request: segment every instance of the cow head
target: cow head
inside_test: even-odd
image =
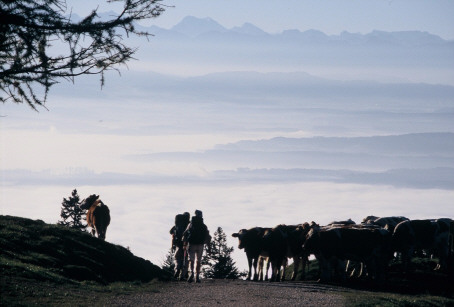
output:
[[[244,238],[247,231],[246,229],[242,229],[237,233],[233,233],[232,236],[238,238],[239,242],[238,248],[241,249],[243,249],[245,246],[245,242]]]
[[[93,194],[87,198],[82,201],[80,205],[80,208],[83,209],[89,209],[93,204],[99,197],[99,195]]]
[[[296,227],[291,233],[291,235],[298,243],[302,245],[303,244],[308,233],[312,228],[312,227],[309,223],[305,222],[304,224],[301,224]],[[318,225],[314,223],[315,222],[312,222],[316,225]]]

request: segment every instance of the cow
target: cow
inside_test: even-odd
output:
[[[350,270],[351,271],[349,275],[351,277],[355,276],[355,274],[359,277],[363,276],[364,268],[364,264],[361,262],[356,262],[354,261],[348,260],[345,267],[345,271],[347,274]],[[326,225],[321,227],[326,228],[347,227],[360,227],[350,218],[346,220],[337,221],[333,221]],[[362,221],[372,219],[374,220],[379,218],[375,216],[368,216]]]
[[[395,228],[392,237],[392,244],[393,250],[402,253],[402,259],[405,271],[407,271],[415,250],[419,249],[427,251],[428,253],[436,255],[439,259],[439,263],[435,269],[443,269],[447,268],[448,260],[452,254],[452,240],[454,229],[454,224],[453,220],[446,218],[441,219],[409,220],[399,223]]]
[[[313,222],[311,224],[307,223],[300,224],[295,227],[287,227],[287,258],[293,258],[293,270],[291,280],[294,281],[297,276],[298,270],[301,263],[302,271],[300,278],[303,281],[305,277],[305,268],[308,263],[308,257],[303,255],[303,251],[302,247],[305,241],[307,235],[310,230],[314,227],[318,227],[319,225]]]
[[[254,227],[250,229],[242,229],[238,232],[232,234],[232,237],[238,238],[239,242],[238,249],[244,249],[247,257],[249,270],[247,276],[247,280],[258,280],[258,275],[257,266],[259,261],[259,257],[262,256],[266,257],[268,256],[267,252],[264,247],[263,237],[271,228]],[[254,274],[252,274],[252,267],[254,270]]]
[[[285,279],[285,268],[287,264],[288,246],[288,232],[297,227],[295,226],[289,226],[281,224],[269,230],[264,234],[263,239],[263,245],[268,254],[272,272],[270,281],[279,281]]]
[[[375,225],[387,229],[392,233],[397,225],[401,222],[409,220],[408,218],[401,216],[393,216],[389,217],[378,217],[375,219],[367,219],[363,220],[363,225]]]
[[[408,218],[401,216],[380,217],[374,216],[369,216],[365,218],[364,218],[361,224],[364,227],[380,227],[388,230],[391,234],[393,233],[395,228],[400,222],[404,221],[409,220]],[[364,272],[363,267],[363,263],[360,270],[358,271],[360,272],[358,277],[361,277],[363,272]],[[400,253],[397,253],[396,258],[400,258]],[[353,270],[351,276],[355,275],[355,270]]]
[[[91,227],[91,232],[93,236],[97,235],[101,240],[105,240],[107,228],[110,223],[110,211],[108,207],[99,199],[99,195],[93,194],[81,202],[80,207],[82,209],[87,210],[86,214],[86,218],[88,226]]]
[[[358,277],[358,278],[366,276],[367,269],[365,263],[351,260],[348,260],[346,264],[345,271],[349,276],[350,277]],[[349,224],[341,225],[337,224],[333,225],[329,225],[329,227],[342,227],[346,228],[365,229],[376,229],[384,228],[377,225],[371,224],[365,224],[361,223],[363,224]],[[389,229],[385,228],[383,229],[385,229],[389,231]]]
[[[350,260],[362,262],[366,264],[370,277],[380,281],[384,279],[384,273],[387,263],[390,258],[390,250],[389,246],[391,234],[386,229],[362,228],[347,226],[342,227],[328,227],[314,228],[310,230],[303,245],[303,251],[305,255],[314,254],[319,262],[321,271],[320,281],[327,282],[332,280],[332,271],[333,265],[341,274],[342,280],[345,280],[345,261]]]
[[[287,225],[281,224],[267,231],[263,238],[264,248],[268,253],[272,271],[271,281],[281,281],[285,280],[285,271],[289,258],[293,260],[294,265],[291,280],[295,280],[301,263],[302,265],[302,272],[301,279],[304,279],[304,271],[307,261],[307,257],[303,257],[303,253],[302,246],[307,234],[312,226],[307,223],[296,225]]]

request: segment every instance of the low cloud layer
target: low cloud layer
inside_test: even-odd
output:
[[[23,170],[8,170],[3,173],[5,186],[29,186],[44,185],[77,186],[81,184],[97,186],[108,185],[117,186],[121,185],[150,184],[160,185],[165,184],[176,184],[196,183],[201,184],[205,183],[213,185],[240,182],[247,184],[268,183],[328,182],[335,183],[344,183],[391,186],[398,188],[433,189],[443,189],[450,190],[454,189],[454,168],[441,167],[428,169],[393,169],[382,172],[372,172],[341,170],[297,169],[250,169],[246,168],[230,171],[224,171],[220,170],[200,176],[165,176],[152,174],[138,175],[115,173],[103,173],[99,174],[86,170],[78,170],[64,174],[56,174],[51,171],[45,171],[35,172]]]
[[[345,184],[322,182],[268,182],[254,183],[237,180],[236,182],[212,183],[191,182],[171,184],[162,183],[105,185],[40,185],[2,186],[0,214],[13,215],[43,220],[49,223],[56,223],[59,219],[62,199],[70,196],[72,189],[77,188],[79,195],[84,198],[93,193],[99,194],[104,203],[108,205],[111,211],[112,221],[107,231],[107,241],[129,247],[132,252],[159,265],[170,248],[170,236],[168,232],[172,225],[176,214],[187,211],[192,214],[197,209],[204,211],[204,219],[212,233],[218,227],[222,227],[227,235],[228,244],[235,247],[234,259],[242,270],[247,268],[246,258],[243,251],[237,249],[238,242],[229,235],[243,228],[249,228],[257,226],[270,227],[283,223],[292,224],[315,221],[321,224],[326,224],[334,220],[352,219],[357,222],[369,215],[385,216],[400,215],[415,219],[422,218],[454,217],[452,211],[453,190],[399,188],[381,185]]]

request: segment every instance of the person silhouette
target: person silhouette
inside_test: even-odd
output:
[[[207,227],[204,223],[202,210],[195,210],[195,216],[192,217],[190,223],[183,234],[183,241],[185,246],[188,253],[189,264],[190,274],[187,281],[189,282],[193,282],[195,276],[197,284],[201,282],[200,280],[201,260],[203,254],[204,244],[209,244],[211,237],[209,231]],[[194,270],[194,265],[195,267],[195,273]]]

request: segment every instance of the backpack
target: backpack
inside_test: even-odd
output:
[[[172,238],[172,246],[176,247],[177,246],[181,246],[183,242],[182,240],[183,238],[183,234],[186,229],[188,224],[189,224],[189,219],[187,215],[181,214],[177,214],[175,217],[175,225],[173,229]]]
[[[190,226],[188,227],[187,236],[185,239],[188,242],[194,244],[204,244],[206,240],[208,232],[208,230],[206,226],[203,222],[203,218],[195,216],[192,218]]]

